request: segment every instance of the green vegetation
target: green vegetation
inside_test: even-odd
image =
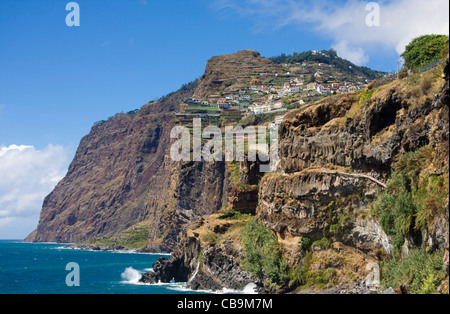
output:
[[[446,278],[446,274],[443,268],[443,253],[429,254],[422,249],[417,249],[412,251],[410,255],[402,260],[401,258],[396,257],[384,265],[382,269],[384,280],[384,287],[402,287],[405,293],[412,294],[431,294],[435,293],[442,282]]]
[[[425,35],[414,39],[411,43],[406,46],[405,52],[401,55],[405,62],[404,66],[409,69],[418,69],[418,68],[436,60],[439,60],[442,56],[442,52],[448,45],[449,41],[449,37],[445,35]]]
[[[381,195],[375,204],[373,212],[379,219],[384,230],[393,237],[393,243],[395,248],[399,250],[403,244],[405,237],[410,236],[418,241],[420,240],[421,232],[432,226],[443,213],[449,192],[449,179],[448,170],[439,176],[422,173],[424,169],[424,165],[429,165],[432,158],[432,149],[429,145],[415,152],[405,154],[399,160],[396,165],[390,181],[385,192]]]
[[[203,234],[201,238],[203,242],[204,242],[208,245],[215,245],[219,244],[221,240],[220,239],[219,235],[213,232],[208,232],[210,233]]]
[[[340,237],[341,237],[345,236],[349,231],[347,226],[346,228],[346,224],[350,219],[350,218],[349,214],[343,214],[336,217],[335,217],[329,227],[324,229],[324,235],[336,235]]]
[[[311,239],[307,237],[303,237],[300,242],[300,250],[301,248],[302,252],[306,252],[309,251],[313,243]]]
[[[436,176],[433,166],[433,147],[427,146],[415,152],[404,154],[396,164],[391,178],[384,193],[378,198],[373,207],[372,214],[379,219],[381,225],[385,232],[391,236],[394,250],[392,259],[384,265],[383,281],[386,286],[398,287],[404,284],[407,288],[409,293],[434,293],[446,275],[442,267],[443,254],[439,249],[430,247],[422,248],[422,235],[431,233],[436,225],[444,214],[449,192],[449,176],[448,169],[443,169]],[[413,247],[412,253],[408,256],[401,256],[401,249],[407,237]]]
[[[419,103],[418,99],[423,96],[428,97],[433,97],[435,93],[439,92],[442,88],[442,83],[439,83],[442,81],[443,65],[436,67],[431,69],[423,73],[419,74],[418,73],[409,75],[407,74],[403,81],[403,85],[405,89],[410,91],[410,93],[413,103]]]
[[[308,62],[324,63],[325,64],[333,65],[336,69],[341,70],[348,74],[357,76],[361,75],[366,77],[371,80],[378,78],[384,75],[384,73],[377,71],[372,70],[366,67],[360,67],[355,65],[349,61],[344,59],[340,58],[335,50],[330,50],[328,51],[324,50],[319,53],[314,53],[311,51],[300,53],[294,53],[293,56],[288,56],[284,54],[269,59],[278,64],[290,64]],[[315,78],[311,78],[311,82],[315,80]]]
[[[346,117],[347,118],[354,118],[356,114],[361,112],[361,110],[363,107],[367,102],[369,100],[375,95],[378,90],[374,88],[370,89],[367,88],[359,92],[359,97],[358,102],[354,104],[352,108],[347,112]]]
[[[337,277],[337,271],[335,268],[317,269],[312,265],[317,262],[317,257],[315,257],[313,252],[307,251],[302,262],[295,266],[290,269],[288,274],[289,284],[290,287],[300,287],[301,289],[305,289],[310,288],[314,286],[319,290],[326,289],[328,284],[335,284]]]
[[[245,270],[250,272],[259,278],[267,277],[271,283],[280,285],[286,282],[288,278],[286,262],[283,260],[281,248],[275,235],[268,229],[258,223],[256,219],[253,219],[246,227],[242,234],[243,240],[243,245],[245,257],[243,261],[243,266]]]
[[[403,155],[397,163],[391,179],[388,183],[386,191],[380,196],[376,202],[373,210],[373,214],[378,217],[383,228],[387,234],[392,236],[394,248],[399,251],[404,243],[405,237],[409,236],[417,241],[421,241],[421,229],[426,225],[424,222],[432,218],[423,204],[429,202],[428,197],[425,192],[430,188],[433,190],[437,189],[441,191],[445,189],[442,179],[428,180],[422,180],[421,172],[423,171],[423,167],[432,160],[432,148],[428,146],[414,152]],[[428,187],[429,183],[435,186],[439,180],[441,186]],[[422,217],[419,222],[417,219],[418,216]],[[436,193],[433,193],[432,197],[434,198]]]
[[[367,89],[362,90],[359,96],[359,105],[364,105],[367,101],[373,97],[373,96],[377,91],[377,89],[375,88],[371,89],[365,88]]]
[[[90,240],[85,243],[91,245],[99,245],[116,246],[120,246],[126,249],[136,249],[145,247],[148,243],[149,229],[146,225],[141,227],[133,227],[125,231],[117,237],[107,237],[99,239]],[[83,242],[79,244],[84,244]]]
[[[120,243],[121,244],[125,247],[128,248],[141,248],[146,246],[148,242],[149,230],[148,228],[137,228],[133,230],[129,230],[124,233],[125,237]]]

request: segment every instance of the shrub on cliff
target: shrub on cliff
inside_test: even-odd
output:
[[[405,67],[409,69],[416,69],[429,63],[433,61],[438,60],[442,57],[442,52],[448,45],[449,41],[449,37],[445,35],[425,35],[414,39],[411,43],[406,46],[405,52],[401,55],[405,62]]]
[[[280,285],[285,283],[287,279],[287,267],[285,262],[282,257],[282,252],[276,236],[268,229],[258,223],[256,219],[254,219],[246,227],[242,234],[243,240],[244,255],[243,266],[245,270],[250,272],[257,277],[261,279],[267,278],[272,283]]]
[[[427,247],[424,236],[431,235],[435,232],[437,226],[442,220],[445,214],[449,191],[449,176],[448,167],[438,170],[433,163],[435,158],[432,146],[426,146],[417,151],[404,154],[395,165],[393,173],[385,191],[377,200],[372,213],[378,218],[383,229],[391,237],[394,250],[393,258],[383,266],[383,280],[385,287],[401,288],[407,293],[435,293],[445,277],[442,260],[444,252],[437,247]],[[405,239],[409,240],[410,255],[401,254]]]
[[[431,294],[436,293],[437,290],[446,276],[445,272],[443,270],[443,252],[430,255],[422,249],[417,249],[412,251],[410,255],[402,260],[398,258],[395,258],[384,265],[383,272],[385,281],[384,285],[386,288],[391,287],[400,288],[401,286],[404,293],[413,294]]]
[[[385,232],[392,237],[394,247],[398,252],[401,248],[407,236],[419,242],[421,235],[421,231],[426,231],[427,225],[426,221],[430,221],[434,219],[423,205],[429,197],[435,197],[435,192],[427,194],[429,181],[424,180],[422,173],[424,169],[424,165],[428,164],[432,158],[432,148],[428,146],[422,148],[415,152],[404,154],[396,164],[390,180],[387,185],[386,191],[380,196],[375,204],[373,213],[377,216]],[[442,186],[441,193],[445,189],[443,181],[438,179]],[[436,190],[432,187],[431,191]],[[422,218],[418,221],[418,217]]]

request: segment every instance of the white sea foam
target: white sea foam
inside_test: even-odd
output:
[[[131,267],[129,267],[125,269],[125,270],[121,275],[122,281],[123,279],[122,283],[133,284],[142,284],[138,281],[140,280],[142,276],[141,272]]]
[[[240,290],[236,290],[224,288],[221,290],[214,291],[212,290],[195,290],[188,288],[187,283],[177,283],[163,284],[159,283],[156,285],[161,285],[166,286],[167,289],[172,290],[183,292],[193,292],[197,293],[216,294],[222,295],[223,294],[258,294],[256,291],[256,284],[252,283],[248,284],[242,291]]]
[[[259,294],[256,291],[257,285],[253,283],[249,283],[246,287],[245,286],[242,292],[244,294]]]
[[[142,272],[137,270],[132,267],[128,267],[121,275],[122,283],[129,284],[138,285],[142,285],[157,286],[164,287],[170,290],[182,292],[190,292],[212,294],[258,294],[256,291],[257,286],[253,282],[246,285],[243,290],[236,290],[224,288],[221,290],[216,291],[210,290],[195,290],[188,288],[188,283],[184,282],[179,282],[177,283],[173,281],[169,283],[165,283],[159,282],[155,284],[143,283],[139,281],[142,277]],[[145,272],[154,270],[150,268],[146,268]],[[193,279],[196,276],[192,276]]]

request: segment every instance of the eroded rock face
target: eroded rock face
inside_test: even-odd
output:
[[[231,243],[227,242],[212,246],[205,246],[196,236],[189,236],[185,230],[180,236],[178,247],[170,259],[160,258],[153,266],[154,272],[149,272],[143,275],[140,282],[154,284],[159,282],[168,283],[174,280],[177,282],[186,282],[189,288],[196,290],[220,291],[224,289],[229,289],[237,291],[241,291],[248,285],[256,282],[256,279],[242,269],[239,263],[239,258],[242,258],[242,252],[235,249]]]
[[[367,205],[372,201],[376,193],[381,187],[377,183],[366,177],[317,169],[318,170],[308,170],[288,175],[271,175],[264,178],[260,185],[258,217],[263,224],[278,233],[288,233],[295,236],[308,237],[315,241],[323,238],[323,230],[331,225],[341,215],[365,210]]]
[[[162,206],[156,207],[149,213],[153,217],[150,232],[150,239],[156,240],[150,245],[151,251],[158,252],[172,252],[177,246],[177,238],[182,229],[195,221],[197,217],[211,214],[219,210],[223,205],[227,203],[227,198],[229,194],[228,177],[228,172],[224,162],[216,162],[212,163],[204,162],[185,162],[174,164],[171,169],[170,181],[166,191],[166,196],[162,202]]]
[[[194,272],[189,282],[189,286],[193,289],[198,290],[210,290],[219,291],[225,289],[230,289],[236,291],[243,291],[246,286],[250,284],[255,283],[256,279],[247,272],[243,270],[239,262],[239,258],[243,258],[242,252],[235,250],[230,243],[225,242],[218,246],[210,247],[205,250],[203,254],[203,258],[197,272]]]
[[[363,219],[359,218],[354,220],[355,221],[350,222],[349,231],[345,237],[344,242],[352,246],[357,248],[363,252],[372,255],[376,255],[377,250],[383,249],[388,255],[392,255],[392,244],[390,243],[390,239],[383,230],[379,224],[379,223],[371,219]]]
[[[65,177],[45,199],[41,213],[40,221],[33,242],[74,242],[112,235],[148,218],[151,208],[161,206],[160,201],[164,198],[168,188],[170,170],[167,166],[167,149],[170,143],[170,131],[173,126],[173,113],[182,94],[178,94],[168,99],[144,106],[136,115],[120,114],[108,120],[94,125],[90,133],[82,139],[75,156]]]
[[[42,208],[40,221],[36,231],[28,239],[28,241],[73,243],[94,239],[114,236],[137,224],[145,221],[150,227],[148,240],[149,244],[144,250],[154,252],[172,252],[176,247],[178,234],[184,226],[192,222],[199,216],[209,214],[220,209],[227,200],[228,188],[228,174],[224,163],[174,163],[170,157],[170,133],[175,124],[175,113],[183,98],[192,96],[192,91],[175,93],[154,103],[145,105],[140,111],[134,114],[120,114],[107,121],[96,124],[88,135],[82,140],[66,176],[45,200]]]
[[[359,104],[358,95],[351,94],[328,98],[318,103],[288,114],[280,129],[280,147],[279,151],[281,168],[287,173],[293,173],[309,168],[318,168],[330,165],[345,167],[380,178],[387,178],[390,173],[390,168],[400,154],[413,151],[430,144],[433,127],[443,127],[433,114],[443,109],[446,102],[442,95],[436,95],[435,99],[426,101],[420,104],[413,109],[407,111],[409,104],[404,100],[409,98],[400,92],[398,86],[394,85],[376,96],[364,105]]]
[[[279,147],[280,165],[284,174],[266,176],[260,185],[258,215],[262,223],[279,233],[286,232],[296,236],[307,236],[318,240],[337,217],[351,213],[368,211],[368,206],[383,189],[384,184],[390,176],[393,164],[404,153],[414,151],[424,146],[433,145],[439,155],[448,155],[448,81],[442,92],[433,98],[411,105],[408,101],[409,97],[402,89],[399,82],[384,87],[369,100],[361,103],[358,94],[350,94],[327,98],[288,114],[280,127]],[[346,230],[347,236],[343,241],[368,252],[380,247],[390,253],[389,238],[382,232],[381,227],[375,222],[355,216],[347,220]]]

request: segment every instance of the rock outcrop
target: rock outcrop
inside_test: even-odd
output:
[[[197,99],[203,99],[215,94],[226,93],[233,91],[237,91],[245,85],[247,85],[251,79],[252,75],[263,73],[283,73],[282,67],[263,57],[258,52],[251,50],[244,50],[233,54],[223,55],[214,57],[208,60],[204,75],[200,79],[198,86],[195,91],[194,96]]]
[[[299,237],[307,237],[314,241],[322,239],[324,235],[324,230],[329,230],[331,226],[354,231],[345,240],[361,247],[374,245],[389,250],[387,237],[373,221],[371,225],[356,218],[363,212],[367,211],[368,205],[372,203],[375,197],[382,188],[381,183],[362,175],[342,173],[319,169],[307,170],[292,174],[273,174],[264,178],[260,185],[258,215],[259,220],[267,227],[281,235],[287,234]],[[365,251],[371,251],[372,247],[368,247]]]
[[[255,284],[259,281],[254,278],[251,274],[243,270],[240,264],[239,259],[243,257],[240,245],[233,240],[233,236],[227,234],[234,222],[218,215],[213,215],[200,219],[181,233],[179,238],[177,250],[172,255],[170,259],[160,258],[153,266],[153,271],[143,275],[140,282],[153,284],[158,283],[168,283],[174,280],[177,282],[186,282],[188,287],[195,290],[221,291],[225,289],[236,291],[242,291],[250,284]],[[222,234],[225,240],[219,242],[215,240],[208,239],[209,234]]]

